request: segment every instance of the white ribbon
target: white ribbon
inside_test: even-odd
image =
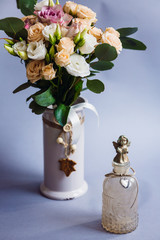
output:
[[[83,103],[82,103],[74,105],[71,107],[68,118],[68,122],[70,121],[72,124],[73,136],[72,140],[73,144],[77,144],[78,141],[80,137],[81,131],[82,126],[77,112],[82,110],[84,108],[88,109],[94,112],[96,115],[98,119],[98,127],[99,125],[99,115],[95,107],[91,104],[87,102]]]

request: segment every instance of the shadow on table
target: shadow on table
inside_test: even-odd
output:
[[[50,231],[45,233],[45,235],[43,234],[37,236],[39,240],[47,239],[51,239],[51,236],[54,236],[56,240],[64,239],[65,237],[65,240],[70,240],[74,239],[79,240],[88,240],[107,239],[109,240],[116,239],[114,240],[119,239],[119,235],[110,233],[104,230],[101,224],[101,219],[98,219],[93,221],[80,224],[74,225],[67,227],[65,227],[55,231]]]
[[[99,219],[97,220],[85,223],[79,226],[85,230],[86,229],[87,231],[91,231],[93,232],[94,230],[94,235],[96,231],[98,234],[98,236],[100,232],[108,238],[106,239],[115,239],[118,235],[110,233],[103,229],[102,225],[101,224],[101,219]]]
[[[36,172],[30,172],[26,170],[21,167],[18,167],[11,158],[11,157],[6,156],[8,155],[0,151],[0,202],[1,202],[0,206],[0,210],[4,210],[5,208],[5,211],[15,207],[16,208],[27,205],[34,202],[42,199],[39,192],[39,187],[42,180],[42,176]]]

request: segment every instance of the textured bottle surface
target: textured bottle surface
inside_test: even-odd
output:
[[[103,197],[102,218],[102,225],[107,231],[115,233],[127,233],[132,231],[135,230],[138,224],[138,184],[136,178],[135,178],[131,176],[117,176],[113,174],[113,175],[106,177],[103,184],[103,194],[102,199]]]

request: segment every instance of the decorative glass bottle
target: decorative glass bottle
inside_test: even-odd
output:
[[[130,166],[130,163],[127,155],[128,151],[128,147],[130,144],[128,140],[125,136],[120,136],[116,144],[114,141],[113,144],[116,150],[117,154],[112,163],[113,168],[113,172],[106,175],[103,185],[103,196],[102,219],[102,225],[104,229],[110,232],[121,234],[130,232],[136,229],[138,225],[138,183],[135,177],[134,178],[135,172]],[[133,174],[128,173],[130,168],[133,172]]]

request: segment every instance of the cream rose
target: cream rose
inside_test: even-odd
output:
[[[76,23],[81,24],[81,28],[83,28],[82,32],[84,29],[85,28],[87,28],[88,31],[91,27],[92,21],[91,19],[83,19],[79,18],[75,18],[71,21],[74,23]]]
[[[58,66],[63,67],[68,66],[66,65],[70,64],[70,56],[65,50],[61,50],[61,51],[55,54],[55,62]]]
[[[26,73],[28,80],[29,80],[33,83],[41,79],[42,77],[42,69],[45,65],[45,61],[41,60],[43,61],[35,60],[35,61],[33,60],[29,62],[26,67]]]
[[[37,42],[44,39],[44,37],[42,33],[43,29],[44,29],[44,25],[42,23],[38,22],[37,23],[31,26],[28,31],[28,42],[33,42],[37,41]]]
[[[62,50],[65,50],[67,53],[71,55],[72,53],[73,55],[75,45],[73,40],[72,39],[68,37],[65,37],[61,39],[58,45],[56,45],[58,53],[59,52]]]
[[[79,3],[77,10],[77,17],[79,18],[86,19],[84,18],[90,19],[93,21],[91,22],[95,22],[97,21],[96,17],[96,13],[89,8],[80,4]]]
[[[60,26],[62,38],[66,36],[68,32],[68,29],[70,29],[63,26]]]
[[[95,49],[95,46],[98,44],[96,38],[93,36],[89,34],[85,34],[84,38],[85,40],[85,44],[81,47],[79,49],[82,54],[88,54],[92,53]]]
[[[33,42],[29,43],[27,50],[28,57],[31,59],[37,60],[41,60],[45,59],[46,54],[47,52],[47,48],[46,50],[45,43],[44,45],[42,40],[38,42]]]
[[[108,32],[105,32],[102,36],[102,43],[107,43],[112,46],[116,48],[118,55],[120,52],[121,50],[122,52],[122,44],[119,38],[116,36]]]
[[[120,37],[120,33],[113,28],[114,27],[109,27],[108,29],[107,27],[104,33],[108,32],[114,35],[119,38]]]
[[[18,55],[18,52],[26,52],[27,50],[27,48],[26,41],[21,41],[19,42],[18,42],[13,45],[13,49],[16,54]]]
[[[51,34],[53,36],[54,35],[56,31],[57,25],[56,23],[52,23],[51,25],[47,26],[45,26],[42,32],[42,33],[45,38],[45,40],[49,41],[49,34]]]
[[[89,64],[86,62],[84,57],[79,55],[80,54],[74,54],[70,56],[71,63],[67,66],[65,67],[68,73],[73,76],[80,77],[85,77],[90,75]]]
[[[48,64],[50,65],[47,65],[43,67],[42,68],[42,76],[43,76],[45,80],[50,80],[54,79],[56,75],[56,71],[53,69],[53,64]]]
[[[50,5],[49,4],[49,0],[44,0],[40,2],[35,5],[34,9],[37,11],[41,11],[42,7]]]
[[[89,33],[90,34],[94,36],[97,40],[99,42],[101,40],[102,36],[103,33],[101,29],[95,27],[91,27],[93,28],[90,28]]]
[[[67,12],[65,13],[76,15],[77,13],[78,4],[75,3],[70,1],[67,1],[63,8],[64,12]]]

